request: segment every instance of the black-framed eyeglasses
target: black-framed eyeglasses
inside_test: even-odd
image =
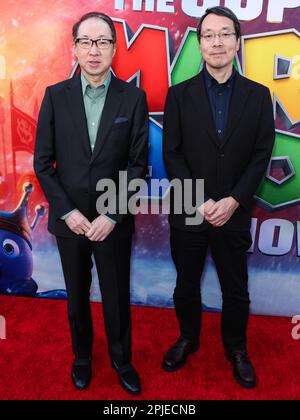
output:
[[[234,32],[222,32],[218,33],[213,33],[201,34],[201,38],[206,42],[208,43],[212,43],[215,39],[218,36],[221,42],[225,42],[229,40],[232,36],[236,36],[236,33]]]
[[[93,48],[92,47],[95,42],[96,47],[102,50],[108,49],[110,46],[110,45],[114,43],[113,39],[100,38],[95,40],[94,40],[87,38],[78,38],[75,40],[75,44],[78,44],[80,48],[87,49]]]

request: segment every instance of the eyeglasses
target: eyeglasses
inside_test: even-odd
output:
[[[225,42],[229,40],[232,36],[236,36],[236,33],[234,32],[228,33],[230,32],[222,32],[218,33],[210,33],[202,35],[201,33],[201,37],[205,42],[210,43],[214,42],[215,38],[218,36],[220,40],[220,41]]]
[[[100,38],[95,40],[94,40],[87,38],[78,38],[75,40],[75,44],[78,44],[80,48],[87,49],[93,48],[92,47],[95,42],[96,47],[101,50],[105,50],[109,48],[112,43],[113,45],[114,41],[111,39]]]

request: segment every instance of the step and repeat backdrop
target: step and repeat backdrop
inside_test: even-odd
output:
[[[201,68],[202,60],[196,35],[198,19],[208,7],[219,5],[230,7],[242,22],[242,44],[235,63],[238,71],[247,77],[268,86],[272,94],[277,133],[273,154],[266,174],[256,194],[252,223],[253,244],[249,252],[249,280],[253,314],[294,315],[300,311],[300,41],[300,0],[224,0],[181,0],[21,0],[17,2],[8,1],[2,6],[0,24],[0,293],[5,294],[60,298],[65,298],[64,283],[55,241],[47,231],[47,204],[32,169],[36,124],[40,105],[46,86],[71,77],[77,67],[73,56],[71,29],[74,22],[82,15],[91,11],[101,11],[113,17],[117,31],[117,51],[112,68],[117,77],[135,84],[146,91],[149,105],[150,149],[148,183],[153,178],[162,180],[166,178],[162,157],[162,126],[163,108],[168,87],[196,75]],[[133,304],[171,307],[176,274],[171,260],[169,246],[169,229],[166,215],[140,215],[136,216],[136,230],[132,262],[132,300]],[[221,295],[216,273],[209,256],[202,281],[204,307],[208,310],[221,310]],[[92,300],[101,300],[95,271],[91,295]],[[167,183],[160,191],[161,197],[167,192]],[[8,229],[9,223],[13,223],[14,229]],[[149,199],[152,193],[149,187]]]

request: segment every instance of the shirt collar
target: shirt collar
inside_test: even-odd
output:
[[[209,90],[212,86],[224,86],[231,82],[232,82],[235,77],[237,72],[236,71],[235,67],[233,65],[233,70],[231,75],[227,81],[221,84],[219,84],[217,80],[207,71],[206,66],[204,66],[204,76],[206,85]]]
[[[81,80],[83,96],[86,92],[86,90],[88,86],[92,87],[91,86],[89,82],[85,77],[81,71]],[[111,71],[109,71],[106,78],[105,79],[102,85],[101,85],[98,87],[104,86],[105,90],[105,94],[106,94],[111,81]]]

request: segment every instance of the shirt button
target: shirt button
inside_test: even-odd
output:
[[[222,96],[222,93],[217,94],[220,96]]]
[[[222,111],[218,111],[218,114],[221,115],[222,113]]]
[[[220,135],[222,132],[222,130],[219,129],[218,132]]]
[[[92,126],[95,126],[95,124],[96,123],[92,122]]]

